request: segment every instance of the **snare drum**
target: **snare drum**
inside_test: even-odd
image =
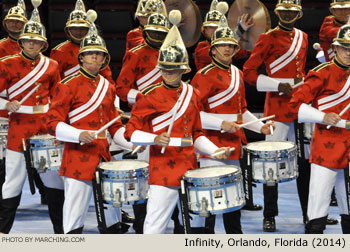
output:
[[[62,157],[64,145],[63,142],[58,141],[55,137],[48,134],[40,135],[34,136],[29,139],[30,147],[30,154],[31,158],[32,166],[37,169],[39,173],[45,172],[46,169],[59,171],[61,164]]]
[[[251,162],[252,166],[252,171],[253,181],[259,183],[263,183],[269,185],[273,185],[276,183],[286,182],[297,178],[298,174],[297,165],[297,149],[296,145],[292,142],[286,141],[275,141],[277,142],[269,141],[260,141],[256,142],[250,143],[245,147],[247,151],[247,162]]]
[[[5,153],[7,145],[8,127],[9,125],[7,120],[0,120],[0,159],[3,159],[5,157]]]
[[[101,176],[102,174],[101,183],[102,197],[107,203],[112,205],[115,207],[121,207],[123,202],[128,203],[140,203],[144,202],[147,197],[148,187],[149,189],[148,180],[148,162],[140,160],[116,160],[118,161],[104,162],[97,167],[101,169]]]
[[[201,216],[207,216],[208,212],[212,214],[219,214],[238,210],[245,205],[245,197],[243,189],[241,169],[239,167],[231,165],[225,165],[221,166],[206,167],[187,171],[184,175],[184,179],[187,183],[187,189],[189,210]]]

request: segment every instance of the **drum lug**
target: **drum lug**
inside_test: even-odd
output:
[[[42,156],[41,156],[39,161],[38,170],[39,173],[44,173],[46,170],[45,166],[46,164],[46,158]]]
[[[120,189],[117,189],[115,192],[115,194],[112,202],[114,203],[112,204],[114,208],[118,208],[122,207],[121,197],[122,191],[121,193]]]
[[[203,197],[201,201],[200,206],[199,216],[202,217],[209,217],[208,206],[208,201],[207,199]]]

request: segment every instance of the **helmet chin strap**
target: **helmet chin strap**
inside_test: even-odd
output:
[[[226,61],[231,60],[234,55],[236,54],[237,50],[237,48],[235,49],[233,53],[229,56],[226,56],[222,53],[221,53],[219,49],[215,46],[216,50],[221,57],[224,57],[222,58]]]
[[[163,80],[168,84],[170,84],[174,82],[180,78],[181,78],[181,77],[183,73],[179,73],[179,74],[175,76],[176,77],[169,79],[171,78],[167,78],[162,75]]]
[[[275,13],[281,21],[287,24],[290,24],[295,22],[302,17],[303,14],[302,11],[299,11],[299,12],[294,19],[290,20],[284,20],[280,15],[278,11],[279,10],[275,10]]]
[[[335,47],[336,55],[337,60],[343,65],[348,66],[350,65],[350,61],[347,62],[347,61],[342,58],[338,52],[338,47]]]
[[[70,38],[71,38],[77,42],[81,42],[87,34],[88,32],[83,36],[79,38],[79,37],[74,36],[69,29],[68,27],[68,31]]]

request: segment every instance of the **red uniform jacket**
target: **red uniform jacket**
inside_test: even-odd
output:
[[[126,38],[126,51],[128,51],[133,48],[144,43],[144,39],[142,33],[142,28],[140,27],[138,27],[128,32]]]
[[[74,43],[68,40],[63,42],[55,47],[55,48],[51,50],[50,57],[58,62],[59,66],[59,72],[62,79],[63,79],[71,75],[79,72],[80,67],[78,61],[78,57],[80,45]],[[108,79],[109,82],[114,85],[114,81],[112,77],[112,73],[110,67],[108,66],[100,72],[101,75]]]
[[[305,76],[304,70],[307,58],[308,38],[306,33],[302,32],[302,38],[299,51],[295,57],[291,53],[281,65],[287,61],[287,59],[292,59],[289,63],[276,72],[272,73],[272,69],[271,64],[281,57],[286,54],[293,45],[298,46],[298,42],[293,44],[297,29],[294,28],[292,32],[283,30],[279,27],[277,27],[264,34],[261,34],[249,58],[244,65],[243,69],[244,75],[244,79],[248,84],[255,85],[259,74],[258,71],[259,67],[264,63],[266,67],[267,76],[274,78],[301,78]],[[264,116],[275,114],[276,115],[275,120],[282,122],[291,122],[295,119],[295,115],[288,110],[287,105],[292,95],[279,95],[279,92],[267,92],[266,95],[264,110]]]
[[[0,58],[11,55],[13,55],[17,54],[21,52],[21,49],[18,43],[17,44],[17,40],[9,36],[9,37],[0,40]],[[0,110],[0,117],[4,117],[7,118],[8,116],[8,111],[6,110]],[[6,99],[6,96],[4,96],[0,95],[0,96],[2,99]]]
[[[142,44],[126,52],[123,61],[123,65],[120,73],[116,83],[117,83],[116,88],[117,94],[121,100],[126,102],[129,100],[130,102],[130,95],[129,93],[131,89],[137,90],[141,91],[141,90],[146,88],[153,84],[161,81],[162,79],[160,69],[156,68],[159,53],[158,49],[153,48],[146,44]]]
[[[195,50],[194,59],[196,68],[198,71],[206,66],[211,63],[211,57],[209,56],[210,42],[206,40],[205,40],[198,43],[196,48]],[[250,52],[242,49],[232,57],[233,61],[249,57]]]
[[[243,114],[247,109],[246,107],[245,90],[242,73],[240,70],[234,67],[239,74],[238,87],[234,95],[226,101],[219,101],[226,97],[216,100],[219,103],[213,107],[209,106],[208,99],[228,89],[233,78],[235,79],[235,73],[231,73],[231,69],[224,66],[212,63],[198,72],[194,77],[191,83],[194,87],[200,91],[200,97],[201,103],[205,112],[219,114]],[[225,146],[235,147],[235,150],[228,159],[233,160],[239,160],[241,148],[241,141],[246,142],[245,136],[242,129],[234,133],[222,133],[216,130],[203,130],[205,136],[211,140],[217,147],[227,147]]]
[[[328,61],[332,59],[335,55],[335,53],[332,48],[331,44],[333,43],[333,40],[336,36],[338,31],[343,24],[337,21],[334,16],[326,16],[324,20],[321,27],[319,34],[319,40],[321,48],[323,49],[326,61]]]
[[[138,94],[136,103],[131,112],[132,116],[126,126],[125,137],[129,141],[132,135],[135,130],[140,130],[149,132],[158,135],[168,130],[168,126],[156,131],[153,130],[152,120],[168,112],[173,108],[183,89],[185,84],[182,83],[179,88],[172,88],[163,83],[158,83]],[[165,186],[179,186],[181,177],[188,170],[198,168],[196,156],[194,150],[194,146],[183,147],[167,146],[163,155],[161,152],[162,146],[150,145],[149,172],[149,184]],[[200,101],[198,91],[194,88],[187,108],[181,116],[174,123],[170,136],[183,138],[186,137],[192,137],[194,142],[198,137],[204,135],[201,128],[200,109]]]
[[[349,78],[349,69],[336,61],[336,57],[331,61],[320,65],[309,72],[301,89],[294,93],[289,105],[289,109],[293,112],[297,113],[301,104],[304,103],[308,104],[312,103],[312,106],[326,113],[333,112],[339,114],[349,103],[349,99],[342,100],[346,95],[350,93],[349,88],[350,83]],[[343,169],[347,167],[350,148],[350,131],[343,128],[333,127],[326,129],[326,125],[316,123],[311,146],[310,162],[333,169]],[[340,118],[350,120],[350,109]],[[340,93],[343,89],[344,93]]]
[[[38,58],[34,60],[27,56],[23,52],[20,54],[14,55],[2,58],[0,61],[0,92],[6,89],[10,101],[21,101],[25,95],[31,91],[39,82],[41,85],[36,92],[29,97],[22,105],[22,109],[26,106],[35,106],[44,105],[48,106],[50,99],[53,94],[53,90],[56,84],[60,79],[57,62],[46,57],[40,54]],[[45,114],[41,113],[36,114],[34,113],[29,114],[16,112],[11,114],[9,118],[9,124],[7,148],[14,151],[23,151],[22,139],[26,140],[26,139],[39,133],[46,133],[45,126],[41,121],[41,117]],[[31,80],[34,80],[35,76],[38,76],[38,70],[47,68],[46,69],[39,79],[36,80],[33,84],[23,91],[20,89],[25,87],[26,83],[29,84]],[[25,77],[34,71],[37,73],[29,81],[18,83]]]
[[[66,122],[77,129],[90,130],[97,130],[119,115],[114,105],[115,95],[115,87],[110,84],[102,101],[98,107],[89,114],[79,120],[72,123],[69,122],[68,114],[75,109],[87,103],[95,92],[97,86],[100,80],[101,76],[93,76],[82,69],[79,73],[65,79],[58,85],[53,98],[52,105],[45,118],[48,128],[49,134],[56,135],[56,127],[59,122]],[[60,175],[76,179],[89,181],[94,177],[94,173],[100,161],[111,161],[109,149],[109,144],[107,139],[97,139],[88,144],[81,145],[77,143],[66,142],[64,146]],[[123,126],[121,121],[119,120],[107,129],[113,137],[118,129]]]

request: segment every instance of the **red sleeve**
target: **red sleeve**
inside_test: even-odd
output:
[[[207,41],[203,41],[199,43],[198,44],[195,50],[194,57],[195,65],[197,70],[199,70],[211,63],[211,59],[209,55],[209,50],[210,46]]]
[[[123,65],[120,73],[116,82],[116,91],[118,96],[122,101],[127,102],[127,96],[130,90],[130,89],[134,88],[137,89],[136,84],[135,86],[136,80],[136,78],[134,73],[138,64],[138,57],[132,52],[128,51],[125,55]]]
[[[326,61],[330,61],[328,50],[331,49],[331,44],[333,43],[333,39],[336,37],[337,33],[341,26],[334,23],[334,18],[333,16],[329,16],[324,18],[324,20],[319,33],[319,39],[320,45],[323,50],[325,55]]]
[[[243,67],[244,79],[247,83],[251,85],[256,86],[256,82],[259,74],[258,75],[258,70],[260,66],[264,63],[264,60],[266,56],[269,52],[269,50],[271,43],[269,43],[269,36],[266,35],[268,34],[261,34],[258,40],[255,45],[253,50],[249,58],[245,63]]]
[[[129,32],[128,33],[126,37],[126,51],[128,51],[133,48],[143,43],[144,41],[144,39],[142,35],[142,32],[138,30],[133,30]]]
[[[58,62],[58,71],[62,79],[64,77],[63,68],[64,62],[65,62],[63,58],[62,57],[61,51],[59,50],[52,49],[50,54],[50,58]]]
[[[54,70],[54,75],[53,77],[51,81],[50,79],[50,98],[53,98],[54,94],[55,96],[56,89],[56,85],[61,81],[61,77],[59,73],[60,73],[58,69],[59,69],[59,66],[57,62],[55,61],[54,60],[54,65],[57,70],[55,72]]]
[[[196,101],[195,105],[197,109],[197,113],[194,116],[194,122],[192,130],[193,134],[193,142],[195,142],[197,138],[204,135],[203,131],[202,130],[201,118],[200,117],[201,103],[200,94],[198,90],[194,88],[193,96]]]

